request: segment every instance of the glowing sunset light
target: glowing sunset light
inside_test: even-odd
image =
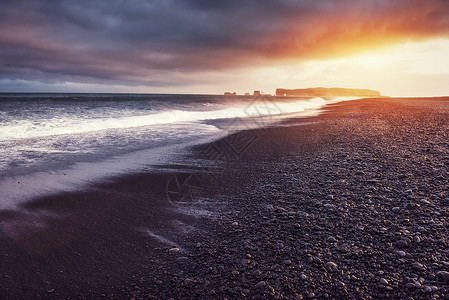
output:
[[[339,86],[377,89],[388,95],[448,95],[449,89],[445,83],[449,78],[449,2],[441,0],[420,1],[414,0],[384,1],[271,1],[218,1],[213,3],[200,0],[124,3],[116,0],[94,4],[88,1],[35,2],[26,0],[0,4],[0,91],[49,91],[191,93],[220,93],[224,90],[234,90],[240,93],[256,90],[265,90],[271,94],[277,87]]]

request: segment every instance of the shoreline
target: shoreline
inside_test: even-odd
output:
[[[179,298],[267,297],[274,298],[328,297],[375,298],[431,297],[435,294],[442,298],[449,296],[448,280],[445,275],[449,270],[448,234],[449,198],[448,188],[449,170],[449,102],[447,98],[403,99],[383,98],[339,102],[328,106],[317,116],[292,118],[281,122],[292,126],[242,131],[218,141],[215,148],[243,145],[242,151],[233,151],[233,156],[216,154],[204,157],[204,146],[194,148],[193,155],[201,161],[210,158],[222,159],[218,166],[225,170],[210,173],[194,169],[174,168],[163,173],[135,174],[119,177],[113,182],[93,186],[85,192],[67,193],[27,203],[21,211],[1,211],[0,295],[12,298],[25,295],[42,297]],[[182,198],[187,188],[195,191],[191,197],[167,200],[167,191],[173,178],[183,183],[189,175],[193,175],[177,194]]]

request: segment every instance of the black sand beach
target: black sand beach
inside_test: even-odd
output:
[[[238,133],[213,145],[215,150],[227,149],[218,164],[222,171],[204,169],[202,161],[211,155],[210,145],[197,146],[191,154],[198,159],[195,165],[166,167],[166,172],[130,175],[91,187],[85,191],[38,199],[25,205],[21,211],[0,211],[0,296],[7,299],[30,298],[99,298],[180,299],[344,298],[449,299],[449,98],[399,99],[391,98],[350,101],[329,105],[323,114],[313,117],[290,119],[279,127]]]

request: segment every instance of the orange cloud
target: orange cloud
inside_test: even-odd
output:
[[[194,83],[198,78],[178,75],[221,71],[235,68],[273,65],[284,59],[304,60],[315,58],[335,58],[380,48],[397,43],[449,36],[449,2],[445,0],[366,0],[362,1],[336,0],[311,1],[307,0],[247,0],[210,1],[200,0],[143,1],[127,2],[116,0],[95,3],[87,0],[72,1],[68,0],[48,1],[17,0],[0,3],[0,80],[28,80],[43,81],[111,83],[130,85],[162,86]]]
[[[301,59],[316,58],[330,58],[350,55],[369,50],[377,49],[399,43],[423,40],[439,37],[449,37],[449,2],[440,0],[422,1],[416,0],[412,1],[377,1],[381,3],[388,3],[392,5],[383,6],[368,6],[361,1],[338,1],[340,5],[344,2],[348,4],[326,12],[320,11],[310,15],[306,19],[293,17],[289,19],[288,26],[291,30],[280,35],[273,35],[266,37],[268,47],[261,47],[263,55],[274,58],[297,58]]]

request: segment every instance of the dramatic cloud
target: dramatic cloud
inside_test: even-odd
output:
[[[0,0],[0,81],[22,80],[52,83],[66,82],[108,84],[162,86],[186,85],[198,79],[194,76],[186,76],[185,72],[192,74],[243,67],[267,65],[284,60],[300,60],[346,56],[366,50],[403,42],[449,36],[449,0],[381,0],[361,1],[339,0],[307,1],[303,0],[231,0],[221,1],[199,0],[110,0],[99,1],[81,0]]]

